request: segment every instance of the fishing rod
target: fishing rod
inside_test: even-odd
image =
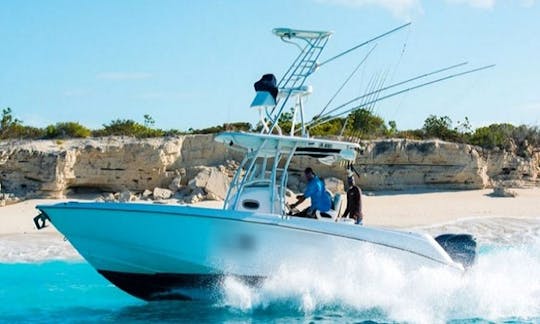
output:
[[[345,51],[340,53],[341,54],[336,55],[317,65],[317,67],[320,67],[338,58],[351,52],[372,42],[385,37],[412,24],[413,23],[409,22],[405,24],[404,24],[371,39],[364,42]]]
[[[371,91],[372,95],[366,96],[362,101],[359,106],[365,107],[367,109],[366,110],[370,111],[374,110],[375,104],[378,100],[377,100],[382,92],[381,90],[384,85],[385,82],[388,74],[388,70],[387,70],[381,75],[380,73],[377,77],[378,80],[379,78],[378,84],[376,88],[378,90],[374,91]],[[342,130],[342,132],[344,132],[346,127],[347,116],[345,119],[344,126]],[[355,136],[358,131],[355,132],[353,131],[352,135]]]
[[[381,72],[372,75],[366,87],[366,94],[363,99],[360,105],[363,106],[369,102],[374,102],[374,100],[380,92],[380,89],[384,83],[385,77],[383,77]],[[320,115],[316,115],[313,119],[321,120]],[[342,132],[346,126],[346,119],[342,128]],[[299,133],[298,129],[295,133]]]
[[[333,116],[327,119],[316,122],[310,122],[305,126],[313,127],[330,121],[336,119],[345,114],[352,112],[370,104],[390,98],[400,94],[414,90],[436,83],[468,74],[491,68],[495,66],[495,64],[491,64],[474,69],[465,71],[427,82],[408,88],[395,92],[377,99],[371,102],[366,103],[362,105],[357,106]]]
[[[329,106],[341,91],[350,80],[371,54],[374,50],[376,48],[377,44],[375,44],[364,57],[361,61],[355,68],[352,72],[336,92],[331,98],[319,114],[320,115],[322,115]]]
[[[348,163],[347,161],[347,165],[346,169],[349,171],[354,172],[359,178],[360,176],[360,175],[358,171],[354,167],[353,163],[349,161]],[[350,176],[349,174],[348,176]]]
[[[457,64],[440,69],[430,72],[402,81],[396,83],[383,88],[376,91],[382,92],[401,85],[414,81],[436,74],[450,70],[459,67],[466,65],[469,62],[463,62],[458,64]],[[327,112],[326,115],[319,114],[319,117],[324,117],[335,112],[340,109],[354,102],[372,95],[372,91],[365,94],[352,99],[341,105]]]
[[[382,92],[381,88],[382,89],[383,88],[389,73],[389,70],[387,69],[379,75],[379,84],[377,85],[377,89],[372,97],[373,98],[378,99]],[[372,103],[369,105],[371,106],[366,108],[369,110],[373,110],[377,101],[378,100],[372,100]]]

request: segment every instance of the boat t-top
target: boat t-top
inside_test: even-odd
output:
[[[386,255],[406,267],[444,267],[460,272],[474,261],[476,242],[468,235],[448,235],[435,239],[427,234],[356,225],[342,216],[344,200],[337,194],[333,199],[333,206],[330,211],[315,218],[293,217],[288,204],[289,191],[287,187],[290,163],[295,157],[309,156],[325,164],[340,163],[347,165],[354,164],[360,147],[359,143],[315,138],[310,137],[304,109],[304,100],[313,90],[305,81],[322,66],[319,58],[332,33],[324,31],[310,31],[285,28],[276,28],[272,32],[284,41],[300,48],[300,54],[279,81],[271,74],[266,74],[255,85],[256,92],[251,108],[259,110],[261,129],[260,133],[227,132],[216,135],[215,140],[234,150],[242,152],[244,156],[230,184],[222,209],[145,203],[74,202],[37,206],[44,218],[48,218],[91,266],[112,283],[129,294],[147,300],[176,299],[208,299],[218,295],[224,278],[233,277],[249,285],[261,285],[283,265],[312,260],[323,260],[331,257],[338,247],[346,246],[352,251],[368,250]],[[285,131],[280,128],[279,121],[282,114],[292,108],[292,129]],[[361,104],[393,95],[365,96]],[[375,89],[381,93],[396,86],[392,85]],[[317,121],[330,120],[333,116],[321,116]],[[373,39],[379,39],[391,31]],[[344,111],[332,111],[338,115]]]

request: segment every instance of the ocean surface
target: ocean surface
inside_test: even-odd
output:
[[[525,220],[495,218],[466,221],[420,229],[433,234],[448,232],[469,232],[476,236],[480,244],[480,254],[476,265],[462,276],[443,269],[422,269],[406,273],[386,256],[352,251],[337,251],[334,257],[318,260],[319,266],[304,267],[285,265],[260,288],[250,288],[231,278],[225,279],[221,285],[222,298],[212,302],[145,302],[127,295],[106,281],[72,249],[68,242],[49,240],[46,235],[0,237],[0,322],[13,323],[37,322],[44,323],[145,323],[149,322],[176,323],[390,323],[540,323],[540,220]]]

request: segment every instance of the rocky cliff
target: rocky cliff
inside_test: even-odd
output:
[[[0,192],[24,196],[60,197],[71,191],[91,190],[117,192],[127,191],[139,193],[156,188],[171,188],[173,193],[177,191],[192,195],[200,183],[214,183],[218,172],[230,177],[240,156],[213,140],[213,135],[190,135],[170,138],[138,139],[123,137],[113,137],[88,139],[24,141],[0,141]],[[363,148],[354,166],[360,173],[359,185],[368,190],[422,188],[451,189],[475,189],[489,187],[500,180],[515,186],[536,185],[540,166],[540,154],[536,153],[531,158],[525,159],[505,152],[484,151],[477,147],[435,140],[421,141],[394,139],[361,142]],[[324,177],[345,178],[344,166],[326,166],[310,158],[301,158],[292,162],[289,185],[294,191],[302,188],[301,170],[310,165]],[[212,198],[221,199],[221,188],[219,193],[211,194]],[[200,166],[214,166],[211,170]],[[208,193],[200,190],[198,194],[203,195]]]
[[[399,190],[419,188],[428,189],[479,189],[499,185],[518,187],[534,186],[538,184],[537,180],[540,169],[540,154],[537,153],[530,158],[526,159],[507,152],[484,150],[479,147],[463,144],[453,143],[436,140],[427,140],[423,141],[400,139],[384,139],[386,140],[360,141],[362,148],[354,166],[360,174],[360,178],[358,182],[362,188],[369,190]],[[347,175],[343,167],[330,166],[319,166],[319,172],[323,177],[336,176],[342,179]],[[303,165],[313,164],[314,160],[304,159],[292,164],[293,167],[300,170]]]

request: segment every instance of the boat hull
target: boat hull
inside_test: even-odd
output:
[[[62,203],[53,206],[37,206],[65,236],[85,259],[100,273],[115,285],[132,295],[147,300],[172,299],[208,299],[219,295],[224,278],[231,276],[251,286],[259,285],[285,264],[313,264],[313,260],[329,260],[338,248],[345,246],[353,250],[368,247],[376,253],[383,253],[409,267],[432,266],[448,266],[459,271],[463,268],[454,262],[434,240],[426,235],[298,218],[285,218],[275,215],[182,206],[171,206],[151,204],[83,203]]]
[[[215,299],[219,298],[222,285],[227,276],[218,274],[197,274],[175,273],[158,273],[154,274],[140,273],[126,273],[102,270],[97,271],[109,281],[122,290],[134,296],[147,301],[167,300]],[[244,284],[252,287],[261,285],[264,281],[265,277],[253,276],[234,276],[234,278]]]

